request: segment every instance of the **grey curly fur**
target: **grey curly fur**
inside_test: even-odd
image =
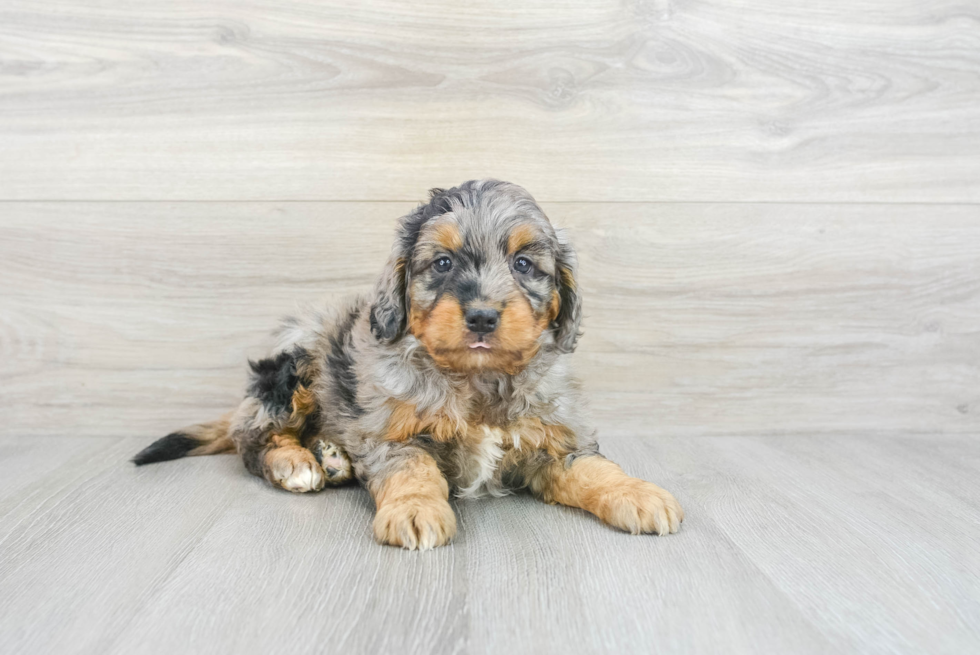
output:
[[[278,345],[268,360],[291,366],[297,384],[304,384],[315,394],[317,410],[302,433],[304,446],[320,439],[337,443],[350,457],[356,477],[364,483],[383,478],[420,449],[434,457],[453,488],[468,495],[505,493],[511,489],[526,486],[537,468],[551,460],[533,452],[510,468],[499,467],[475,489],[472,461],[486,456],[476,444],[438,442],[421,435],[405,443],[384,440],[393,400],[413,404],[420,413],[439,413],[463,425],[477,413],[485,424],[505,429],[524,416],[567,427],[575,440],[567,444],[571,462],[577,454],[596,454],[593,431],[582,418],[579,385],[570,373],[568,359],[580,335],[581,303],[573,282],[577,259],[565,235],[556,231],[530,195],[518,185],[491,180],[468,182],[450,190],[433,190],[429,201],[400,219],[392,252],[373,295],[353,298],[338,307],[317,307],[285,320],[278,333]],[[501,298],[517,288],[527,297],[535,312],[544,312],[553,289],[561,298],[559,315],[538,337],[537,352],[520,372],[513,375],[499,371],[456,372],[439,366],[416,337],[406,330],[406,317],[412,305],[432,306],[437,294],[423,284],[433,247],[425,228],[431,221],[449,215],[456,221],[468,249],[482,257],[478,271],[471,271],[484,297]],[[291,408],[261,390],[253,378],[251,395],[242,403],[233,420],[232,437],[250,472],[263,476],[262,459],[270,434],[283,429]],[[541,275],[523,286],[516,281],[502,246],[513,229],[521,224],[531,225],[538,236],[534,244],[534,262]]]
[[[358,478],[375,499],[374,537],[381,543],[424,549],[447,544],[456,533],[456,517],[447,499],[451,491],[462,497],[502,495],[525,487],[543,501],[587,509],[609,524],[635,534],[677,532],[685,514],[671,494],[651,483],[633,478],[599,454],[592,428],[583,420],[581,390],[568,365],[579,337],[582,309],[575,276],[576,256],[565,235],[555,230],[528,192],[514,184],[484,179],[447,190],[433,189],[429,201],[399,220],[394,247],[373,294],[353,298],[337,307],[313,307],[282,322],[277,345],[268,357],[252,363],[247,396],[236,411],[216,421],[187,428],[156,441],[134,458],[136,465],[236,449],[248,470],[289,491],[306,492]]]

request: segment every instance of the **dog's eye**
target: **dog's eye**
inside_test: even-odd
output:
[[[517,272],[522,273],[526,273],[530,271],[532,267],[532,264],[528,258],[524,257],[518,257],[514,262],[514,268]]]
[[[452,267],[452,262],[450,258],[446,256],[442,256],[433,261],[433,267],[437,272],[444,273],[449,271]]]

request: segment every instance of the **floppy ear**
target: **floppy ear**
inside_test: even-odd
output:
[[[422,206],[400,219],[391,253],[375,289],[375,298],[370,311],[370,326],[373,334],[380,342],[389,343],[395,341],[404,334],[409,301],[407,289],[407,280],[412,254],[422,226],[430,216],[432,203]],[[438,190],[432,190],[433,197]]]
[[[451,195],[456,189],[447,190],[434,188],[429,191],[429,201],[400,219],[395,241],[391,254],[376,288],[376,296],[370,311],[370,324],[372,332],[379,341],[391,343],[403,335],[410,301],[407,286],[411,260],[422,227],[430,219],[452,210]]]
[[[558,288],[560,303],[558,315],[552,323],[552,327],[555,331],[555,339],[557,347],[561,352],[570,353],[574,351],[578,339],[581,335],[580,328],[582,316],[582,308],[576,280],[577,258],[564,230],[557,230],[559,248],[556,260],[556,281]]]
[[[370,311],[370,325],[372,333],[380,342],[391,343],[403,334],[407,310],[406,287],[406,273],[407,261],[397,240],[376,287],[375,298]]]

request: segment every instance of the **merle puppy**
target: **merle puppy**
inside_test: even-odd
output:
[[[582,310],[575,277],[576,261],[572,247],[523,188],[503,181],[470,181],[450,190],[432,190],[430,200],[399,220],[393,251],[373,294],[284,320],[276,348],[269,358],[253,363],[248,395],[237,409],[217,421],[185,428],[150,445],[133,460],[139,465],[181,457],[238,450],[247,470],[288,491],[309,492],[356,478],[370,491],[377,508],[373,531],[378,542],[422,550],[450,542],[457,522],[448,500],[451,489],[460,498],[527,489],[540,500],[586,509],[610,525],[634,533],[676,533],[685,514],[672,495],[658,486],[629,476],[598,452],[593,431],[580,414],[579,385],[569,372],[568,359],[578,340]]]

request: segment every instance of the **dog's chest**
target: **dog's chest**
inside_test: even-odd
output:
[[[458,436],[457,447],[457,457],[460,464],[458,477],[455,481],[458,497],[478,497],[488,494],[498,496],[506,493],[501,484],[500,465],[507,451],[519,446],[519,437],[507,430],[497,427],[484,424],[469,425],[466,431]]]

